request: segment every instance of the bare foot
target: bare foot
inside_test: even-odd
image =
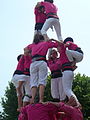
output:
[[[73,96],[71,96],[69,100],[66,104],[70,106],[74,106],[72,107],[77,106],[77,102]]]
[[[34,104],[34,99],[31,98],[30,100],[30,104]]]
[[[39,103],[43,103],[43,100],[39,100]]]
[[[72,95],[69,100],[66,104],[70,106],[71,106],[82,109],[82,107],[80,103],[79,104],[79,100],[78,102]]]
[[[78,108],[82,110],[82,105],[78,102],[77,101],[77,106],[74,107],[77,108]]]

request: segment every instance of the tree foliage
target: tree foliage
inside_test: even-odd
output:
[[[90,77],[84,76],[86,75],[81,76],[81,74],[79,74],[75,75],[75,76],[73,84],[73,90],[79,100],[82,105],[83,109],[83,113],[86,118],[90,117]]]
[[[82,75],[78,73],[79,74],[75,75],[73,85],[73,90],[76,95],[78,98],[83,107],[84,118],[87,118],[84,120],[88,120],[90,119],[86,119],[90,117],[90,77],[88,77],[84,75],[80,76]],[[17,106],[17,99],[16,92],[15,88],[11,82],[9,82],[9,86],[6,89],[4,97],[3,96],[2,101],[1,103],[3,108],[3,112],[0,112],[0,120],[17,120],[18,113],[16,112]],[[45,97],[44,95],[45,101],[50,101],[52,100],[51,93],[50,94],[51,89],[49,88],[51,88],[50,83],[51,83],[51,79],[50,74],[47,79],[47,83],[45,91]],[[39,98],[37,97],[36,97],[37,99]]]
[[[9,87],[6,88],[5,95],[3,96],[6,96],[2,98],[2,102],[3,112],[2,111],[3,116],[3,120],[16,120],[18,113],[16,112],[17,106],[17,100],[16,91],[14,86],[10,81],[9,83]]]
[[[0,120],[3,120],[3,115],[1,111],[0,114]]]

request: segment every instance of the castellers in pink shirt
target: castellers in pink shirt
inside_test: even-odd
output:
[[[44,6],[45,8],[45,13],[47,18],[41,30],[42,35],[44,35],[45,40],[48,40],[49,39],[47,35],[47,30],[52,27],[54,26],[57,36],[57,37],[59,41],[62,40],[61,32],[61,28],[59,20],[59,17],[57,15],[57,7],[53,4],[53,0],[44,0],[44,2],[37,3],[40,5],[38,6]]]

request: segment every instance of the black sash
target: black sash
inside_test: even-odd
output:
[[[54,70],[56,71],[51,71],[51,78],[55,78],[62,77],[62,73],[61,70]]]

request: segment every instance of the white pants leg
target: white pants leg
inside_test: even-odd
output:
[[[42,85],[46,86],[46,81],[48,73],[47,63],[43,61],[41,61],[39,67],[39,80],[38,85],[42,84]]]
[[[24,74],[22,75],[15,74],[12,78],[12,80],[11,80],[17,90],[18,86],[19,88],[19,81],[24,81],[24,82],[21,88],[22,94],[24,93],[23,90],[23,86],[25,82],[26,78],[26,76]],[[19,96],[19,93],[17,91],[17,96]]]
[[[60,77],[56,78],[51,79],[51,94],[53,98],[57,98],[61,100],[63,100],[67,97],[66,96],[63,89],[62,82],[62,78]]]
[[[72,95],[77,101],[77,98],[75,94],[73,93],[72,88],[72,84],[74,76],[74,73],[72,71],[68,70],[66,71],[64,71],[63,74],[62,80],[63,88],[65,93],[68,97],[69,99]]]
[[[59,88],[60,100],[61,101],[65,100],[66,96],[65,92],[64,91],[62,81],[62,77],[60,77],[59,86]]]
[[[29,98],[31,96],[31,88],[30,88],[30,76],[26,76],[26,81],[24,83],[25,94],[26,96],[24,96],[23,100],[24,102],[29,102],[30,101],[30,98]],[[28,97],[29,96],[29,97]]]
[[[74,61],[74,58],[77,63],[82,61],[83,57],[83,54],[78,52],[79,51],[70,50],[66,50],[66,54],[68,58],[70,61],[70,62]]]
[[[51,81],[51,94],[53,98],[58,98],[59,99],[60,98],[59,93],[59,88],[58,84],[59,86],[59,81],[61,81],[57,78],[52,78]]]
[[[35,65],[36,61],[32,63],[31,62],[30,69],[31,81],[31,88],[34,86],[36,86],[37,88],[38,84],[38,77],[39,77],[37,65],[36,63]]]
[[[31,87],[36,86],[36,87],[41,84],[44,85],[46,85],[47,73],[48,73],[47,64],[45,61],[36,61],[32,63],[31,64],[30,68],[31,82]]]
[[[41,30],[41,31],[42,34],[46,34],[47,30],[52,26],[54,26],[57,36],[58,40],[62,40],[61,33],[61,29],[59,19],[53,18],[49,18],[48,20],[47,18]]]

